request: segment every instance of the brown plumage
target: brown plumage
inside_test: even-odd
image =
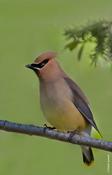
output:
[[[99,131],[93,118],[92,112],[91,112],[88,101],[86,97],[82,91],[76,83],[68,77],[66,73],[62,70],[55,58],[57,54],[54,52],[46,52],[38,56],[34,62],[34,63],[27,65],[27,67],[33,69],[39,78],[40,84],[40,101],[43,113],[48,122],[54,127],[59,130],[66,131],[71,131],[78,130],[80,134],[88,136],[90,136],[92,125],[99,133]],[[83,146],[82,147],[83,162],[87,164],[89,166],[94,159],[93,154],[91,148]]]

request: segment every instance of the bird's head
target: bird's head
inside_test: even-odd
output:
[[[55,61],[55,57],[58,55],[54,52],[48,51],[50,52],[46,52],[38,56],[32,64],[30,64],[26,65],[26,67],[31,69],[36,73],[39,78],[39,79],[43,80],[50,81],[56,78],[57,78],[57,76],[60,72],[61,69],[60,68],[56,60]]]

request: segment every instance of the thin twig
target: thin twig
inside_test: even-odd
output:
[[[84,145],[100,149],[112,152],[112,142],[108,142],[100,139],[94,139],[90,137],[86,137],[76,134],[75,133],[73,137],[72,138],[70,133],[65,133],[54,130],[48,129],[50,128],[41,127],[33,125],[23,124],[17,123],[1,120],[0,121],[0,130],[2,130],[10,132],[15,132],[20,134],[24,134],[31,135],[40,136],[50,138],[52,139],[66,142],[79,145]]]

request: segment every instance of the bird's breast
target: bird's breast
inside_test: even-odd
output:
[[[42,110],[46,119],[51,125],[60,130],[67,131],[71,131],[77,129],[82,129],[86,127],[86,123],[84,118],[83,118],[81,114],[77,109],[72,102],[72,94],[69,88],[65,86],[64,87],[60,84],[58,82],[58,85],[54,84],[52,86],[50,85],[46,87],[44,85],[44,88],[42,87],[40,95],[40,99]],[[62,86],[59,86],[60,85]]]

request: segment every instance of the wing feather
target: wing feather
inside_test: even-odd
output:
[[[100,132],[94,120],[93,115],[90,109],[89,104],[89,103],[86,97],[82,91],[74,81],[67,77],[64,77],[64,78],[68,85],[71,89],[73,93],[73,102],[76,107],[79,111],[92,126],[99,132],[100,135]]]

